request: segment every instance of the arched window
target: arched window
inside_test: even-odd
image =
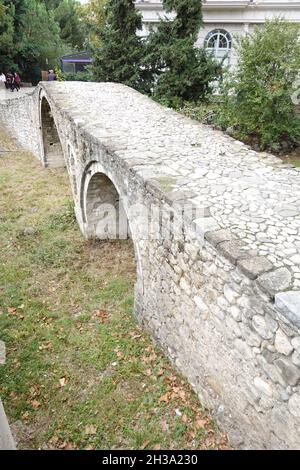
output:
[[[212,53],[215,58],[220,61],[227,57],[227,61],[229,62],[231,48],[232,46],[232,39],[230,34],[226,30],[222,29],[216,29],[207,34],[205,41],[205,46],[208,51]]]

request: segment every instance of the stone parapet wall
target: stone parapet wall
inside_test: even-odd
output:
[[[110,232],[101,233],[103,212],[99,211],[99,204],[108,201],[116,208],[123,207],[129,222],[128,235],[133,238],[137,267],[137,282],[135,290],[135,316],[153,336],[176,366],[188,379],[204,404],[213,410],[220,425],[227,431],[233,446],[237,448],[300,449],[300,188],[299,173],[270,155],[255,153],[245,146],[162,107],[130,89],[114,84],[53,83],[41,85],[32,95],[0,104],[1,117],[21,143],[46,162],[47,145],[43,145],[42,124],[53,122],[40,113],[41,97],[48,101],[63,153],[61,166],[66,165],[69,173],[78,223],[85,237],[106,238]],[[161,215],[152,235],[145,237],[142,229],[147,225],[146,213],[150,213],[156,207]],[[10,107],[24,117],[24,128],[11,126]],[[178,219],[183,220],[175,236],[168,226]],[[31,131],[32,140],[30,144],[26,138]],[[135,211],[139,203],[144,210]]]
[[[13,97],[5,101],[0,101],[0,119],[5,125],[10,134],[27,150],[31,151],[35,156],[39,157],[40,153],[40,134],[38,113],[39,109],[37,103],[37,95],[36,91],[32,91],[32,93],[26,95],[22,95],[17,98]]]

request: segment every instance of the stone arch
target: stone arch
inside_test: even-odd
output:
[[[85,187],[84,208],[86,227],[86,234],[88,238],[105,239],[126,239],[130,238],[130,232],[129,223],[122,199],[120,194],[113,182],[106,174],[97,170],[94,174],[90,173]]]
[[[90,239],[114,240],[121,239],[131,239],[133,246],[137,272],[137,277],[134,294],[135,300],[135,312],[141,312],[143,308],[144,285],[140,242],[135,234],[136,230],[134,221],[130,221],[130,210],[127,198],[125,192],[116,184],[112,175],[108,175],[100,163],[96,161],[92,161],[87,166],[83,172],[80,193],[80,217],[81,221],[80,226],[85,236]]]
[[[59,136],[58,131],[56,126],[51,108],[45,96],[41,97],[40,112],[41,125],[42,143],[42,158],[43,162],[46,167],[54,168],[61,167],[65,166],[65,162],[62,147]]]

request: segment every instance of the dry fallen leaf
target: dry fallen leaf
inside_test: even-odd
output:
[[[85,434],[88,435],[95,435],[97,432],[97,426],[96,426],[92,424],[90,425],[86,425],[85,430]]]
[[[9,314],[12,315],[17,315],[17,309],[13,307],[8,307],[7,309]]]
[[[206,424],[207,424],[205,420],[201,419],[197,419],[195,423],[195,425],[196,429],[200,429],[204,428]]]
[[[105,323],[107,320],[109,316],[108,312],[104,310],[96,310],[94,313],[93,317],[99,319],[100,323]]]
[[[27,410],[26,412],[22,414],[22,418],[24,422],[27,422],[29,418],[29,413]]]
[[[183,423],[187,423],[188,422],[188,418],[186,414],[183,414],[181,418],[181,419]]]
[[[40,394],[40,391],[39,386],[35,385],[30,388],[30,397],[33,398],[34,398]]]
[[[38,351],[49,350],[53,349],[52,343],[49,340],[49,342],[45,343],[40,346],[39,347],[38,349],[40,350]]]
[[[41,403],[40,402],[36,400],[33,400],[29,403],[31,403],[32,407],[36,409],[40,407],[41,405]]]
[[[148,445],[150,442],[148,439],[147,441],[143,441],[145,442],[141,445],[140,450],[144,450]]]
[[[162,431],[165,432],[168,430],[168,425],[166,420],[162,420],[161,425]]]
[[[66,377],[63,377],[59,379],[59,383],[60,387],[64,387],[67,383],[67,381]]]
[[[159,398],[158,402],[160,403],[162,402],[169,403],[170,399],[170,395],[168,391],[167,393],[166,393]]]
[[[161,445],[160,444],[156,444],[153,448],[155,450],[161,450]]]
[[[73,445],[69,442],[64,441],[58,446],[60,449],[67,450],[74,450],[74,449]]]
[[[16,358],[13,362],[14,368],[16,369],[20,368],[21,364],[20,363]]]

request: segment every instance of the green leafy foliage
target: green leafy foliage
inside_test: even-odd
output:
[[[35,0],[24,0],[25,11],[20,16],[20,24],[18,28],[18,33],[16,41],[16,53],[15,60],[18,65],[24,79],[32,79],[36,82],[39,78],[40,74],[39,68],[46,68],[54,66],[56,62],[63,50],[63,46],[60,39],[60,32],[59,27],[55,20],[53,12],[48,12],[45,5]],[[37,77],[33,77],[35,69]]]
[[[299,26],[286,22],[281,19],[267,21],[264,26],[255,28],[252,34],[244,36],[238,40],[238,64],[234,73],[230,72],[224,81],[222,89],[222,98],[223,102],[217,115],[216,122],[224,128],[230,127],[234,129],[237,137],[250,142],[256,142],[263,149],[276,150],[282,140],[294,143],[300,140],[300,120],[296,117],[294,106],[291,97],[294,92],[293,87],[298,75],[300,67],[300,59]]]
[[[84,71],[74,72],[68,72],[62,73],[59,77],[59,81],[76,81],[89,82],[94,81],[92,73],[89,69],[89,67]]]
[[[163,6],[167,13],[173,11],[177,14],[173,21],[166,19],[161,20],[157,28],[150,33],[147,43],[147,51],[146,64],[153,83],[153,94],[155,98],[167,101],[170,105],[175,106],[185,101],[196,101],[205,99],[211,91],[211,84],[219,75],[221,68],[213,59],[207,55],[203,49],[199,49],[195,45],[198,33],[202,23],[202,4],[197,0],[163,0]]]
[[[51,1],[41,0],[0,0],[0,66],[3,71],[14,69],[20,72],[23,80],[28,80],[36,82],[40,79],[40,69],[54,68],[58,63],[60,55],[71,50],[83,47],[84,39],[84,29],[77,10],[79,3],[75,0],[55,0]]]
[[[64,1],[56,2],[57,6],[54,10],[54,15],[55,19],[59,25],[60,29],[60,36],[63,41],[71,48],[76,49],[83,49],[85,44],[85,34],[84,27],[78,14],[77,9],[78,2],[73,0],[62,0]]]
[[[13,65],[12,57],[14,48],[13,31],[13,21],[14,9],[13,5],[5,5],[3,0],[0,0],[0,72],[5,71]]]
[[[79,5],[77,9],[79,15],[84,29],[86,43],[88,44],[89,48],[93,46],[94,48],[99,47],[101,42],[99,36],[99,32],[103,27],[105,23],[105,7],[107,3],[107,0],[89,0],[87,3]]]
[[[109,0],[105,12],[105,23],[100,32],[100,46],[94,49],[94,54],[93,71],[95,79],[99,81],[108,81],[122,83],[144,92],[146,87],[143,75],[142,63],[144,50],[142,39],[137,36],[137,31],[142,29],[142,18],[135,8],[134,1],[130,0]]]

